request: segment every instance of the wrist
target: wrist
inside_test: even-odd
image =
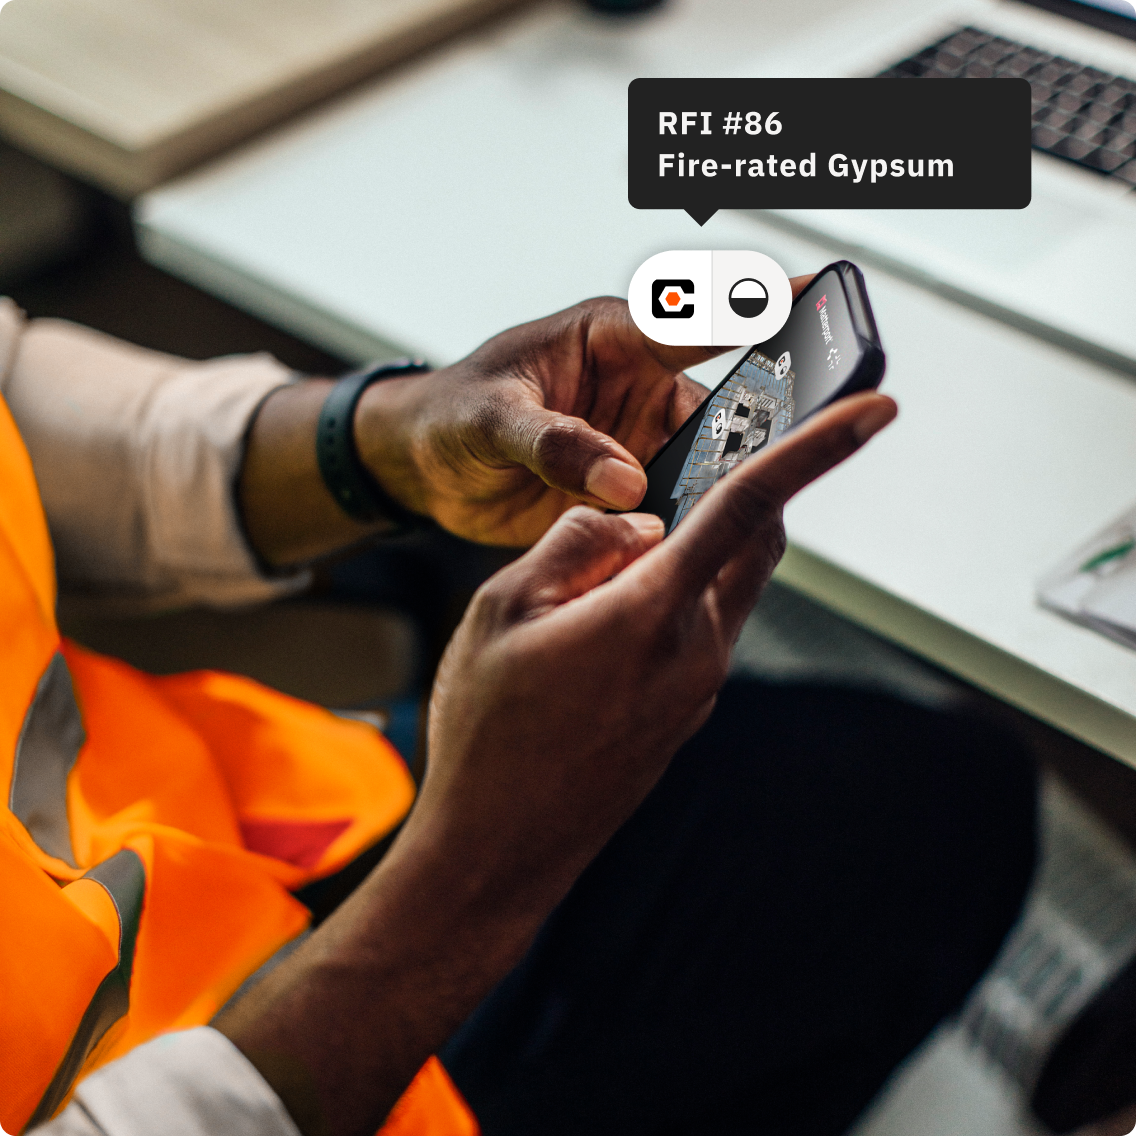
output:
[[[355,450],[362,465],[378,487],[396,506],[421,516],[430,516],[429,496],[417,458],[418,419],[423,390],[432,376],[432,371],[387,377],[366,387],[356,405],[352,426]]]
[[[262,1073],[305,1134],[375,1131],[424,1061],[444,1043],[502,977],[520,960],[547,913],[487,903],[481,873],[468,871],[452,845],[426,826],[413,824],[413,816],[380,866],[302,948],[215,1023]]]
[[[404,360],[393,363],[374,365],[343,376],[331,388],[320,411],[316,439],[316,455],[321,477],[328,491],[344,514],[354,521],[365,524],[382,523],[392,524],[397,531],[408,531],[420,527],[420,518],[384,489],[360,455],[356,417],[359,405],[368,389],[386,380],[424,372],[426,368],[422,361]],[[363,430],[361,437],[374,437],[373,431]],[[384,449],[394,440],[383,437]]]
[[[557,833],[558,825],[533,826],[511,796],[504,810],[488,795],[455,787],[435,798],[429,770],[418,799],[398,841],[398,856],[390,861],[394,868],[405,857],[407,872],[419,875],[418,887],[444,898],[434,915],[452,921],[453,927],[438,930],[443,937],[466,935],[473,943],[490,944],[506,958],[516,943],[521,953],[599,849],[569,833]]]
[[[334,380],[315,378],[281,387],[263,402],[251,424],[236,487],[236,497],[246,535],[257,559],[271,569],[292,570],[361,541],[377,531],[377,526],[360,523],[347,516],[331,497],[318,467],[314,443],[320,412]]]

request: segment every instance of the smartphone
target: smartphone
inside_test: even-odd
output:
[[[838,398],[878,387],[884,375],[885,360],[861,270],[846,260],[827,265],[795,300],[786,324],[777,335],[750,350],[646,467],[648,487],[639,511],[657,514],[672,531],[713,484],[754,454],[775,443],[783,434]]]

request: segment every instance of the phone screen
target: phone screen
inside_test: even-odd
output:
[[[794,306],[786,324],[776,336],[752,349],[648,466],[648,490],[638,511],[655,513],[663,519],[669,534],[715,482],[832,399],[856,372],[862,351],[852,320],[839,272],[830,269],[812,282]]]

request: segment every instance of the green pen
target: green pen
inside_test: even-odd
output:
[[[1082,573],[1090,572],[1112,561],[1127,556],[1136,546],[1136,537],[1129,537],[1127,540],[1095,555],[1082,565],[1079,570]]]

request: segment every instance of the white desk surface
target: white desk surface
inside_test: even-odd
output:
[[[625,203],[625,86],[635,75],[818,73],[828,40],[811,32],[807,53],[796,38],[801,28],[839,30],[891,18],[885,6],[865,0],[805,0],[791,6],[724,0],[678,0],[645,23],[607,24],[556,3],[439,54],[143,200],[138,218],[143,249],[159,264],[352,358],[411,350],[441,364],[459,357],[495,331],[593,294],[624,293],[633,270],[646,256],[669,247],[755,248],[777,257],[790,273],[820,268],[829,252],[744,216],[719,214],[700,231],[684,214],[634,211]],[[1136,383],[878,272],[867,277],[890,365],[884,388],[901,401],[901,420],[861,454],[800,496],[786,511],[791,547],[780,571],[787,582],[1061,728],[1136,766],[1136,653],[1036,607],[1033,584],[1042,572],[1136,499]]]

